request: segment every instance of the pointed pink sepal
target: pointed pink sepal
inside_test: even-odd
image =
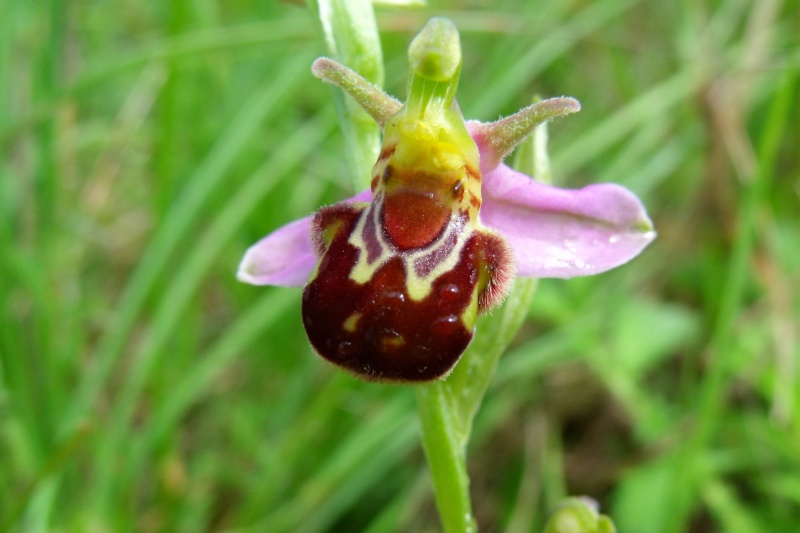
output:
[[[545,277],[566,278],[600,273],[625,263],[640,253],[656,237],[652,225],[642,204],[635,195],[623,187],[611,184],[596,184],[577,190],[558,189],[538,182],[502,164],[483,176],[483,204],[480,214],[483,223],[499,231],[508,241],[518,262],[518,275],[525,277]]]
[[[311,227],[313,216],[308,216],[285,225],[274,231],[249,248],[238,266],[237,277],[240,281],[255,285],[271,285],[291,287],[303,287],[319,259],[315,252],[311,234]],[[368,202],[373,197],[368,189],[345,201],[348,202]]]

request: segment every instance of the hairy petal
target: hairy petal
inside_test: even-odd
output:
[[[315,60],[312,66],[312,73],[324,81],[339,87],[347,93],[382,127],[394,115],[400,111],[402,104],[384,92],[354,71],[332,59],[322,57]]]
[[[311,229],[313,216],[308,216],[285,225],[266,236],[248,249],[239,265],[237,277],[240,281],[255,285],[272,285],[292,287],[300,287],[304,285],[319,259],[316,254],[311,234]],[[371,200],[371,191],[366,190],[344,202],[361,202]]]
[[[577,190],[560,189],[537,182],[527,176],[502,164],[484,175],[481,217],[483,223],[499,231],[508,241],[518,262],[518,275],[525,277],[545,277],[568,278],[602,272],[623,264],[639,254],[655,237],[651,221],[638,198],[625,188],[611,184],[596,184]]]
[[[577,112],[581,109],[580,103],[575,99],[570,97],[556,97],[535,103],[519,111],[513,115],[491,123],[482,123],[475,121],[467,121],[467,127],[479,147],[481,156],[481,171],[486,172],[497,167],[506,156],[531,134],[538,125],[554,118]]]

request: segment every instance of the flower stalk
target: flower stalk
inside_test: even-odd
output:
[[[446,381],[437,381],[426,385],[419,386],[416,391],[418,410],[421,428],[423,445],[433,484],[436,503],[443,529],[447,533],[473,532],[478,529],[473,516],[469,488],[469,479],[466,463],[466,447],[468,435],[455,407],[451,390]]]

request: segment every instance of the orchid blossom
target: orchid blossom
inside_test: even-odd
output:
[[[494,123],[465,122],[454,100],[462,63],[458,32],[448,19],[431,19],[409,48],[410,71],[407,103],[401,104],[346,67],[328,58],[317,59],[311,68],[314,75],[345,90],[383,129],[383,146],[372,172],[371,189],[282,227],[249,248],[240,264],[238,279],[256,285],[303,286],[302,319],[311,345],[325,359],[366,380],[392,382],[425,382],[448,375],[472,339],[477,316],[492,309],[503,299],[514,276],[567,278],[603,272],[631,260],[656,236],[641,201],[625,188],[611,184],[592,185],[579,190],[566,190],[543,184],[506,166],[502,161],[540,122],[580,110],[577,100],[560,96],[537,103]]]

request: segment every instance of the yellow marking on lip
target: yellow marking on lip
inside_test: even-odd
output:
[[[348,239],[348,243],[355,247],[359,250],[359,255],[356,263],[350,273],[349,278],[360,285],[367,283],[378,269],[391,257],[391,247],[386,241],[380,228],[380,208],[371,209],[367,208],[362,213],[357,223]],[[370,265],[367,261],[368,254],[366,244],[362,236],[369,214],[373,213],[373,225],[381,250],[380,256]],[[376,202],[382,202],[382,197],[376,196],[373,200],[373,204]]]
[[[344,221],[340,220],[337,220],[330,223],[323,228],[321,232],[322,243],[325,250],[327,250],[331,245],[336,236],[339,234],[344,225]]]
[[[413,301],[420,301],[428,297],[432,290],[433,283],[442,275],[452,270],[459,262],[463,248],[475,231],[475,225],[469,219],[466,224],[458,234],[456,244],[444,260],[425,276],[418,276],[414,268],[416,259],[421,258],[437,247],[444,245],[444,241],[450,238],[449,231],[445,231],[440,238],[431,246],[420,252],[408,256],[405,262],[406,272],[406,284],[409,296]]]
[[[463,325],[469,330],[474,326],[477,318],[478,302],[481,289],[480,282],[475,285],[472,293],[470,302],[459,317]]]
[[[382,337],[381,341],[383,349],[397,348],[401,347],[405,344],[405,340],[402,336],[398,335],[392,336],[386,336]]]
[[[358,323],[362,316],[362,313],[354,313],[348,317],[344,322],[342,326],[344,330],[350,333],[354,333],[357,329]]]

